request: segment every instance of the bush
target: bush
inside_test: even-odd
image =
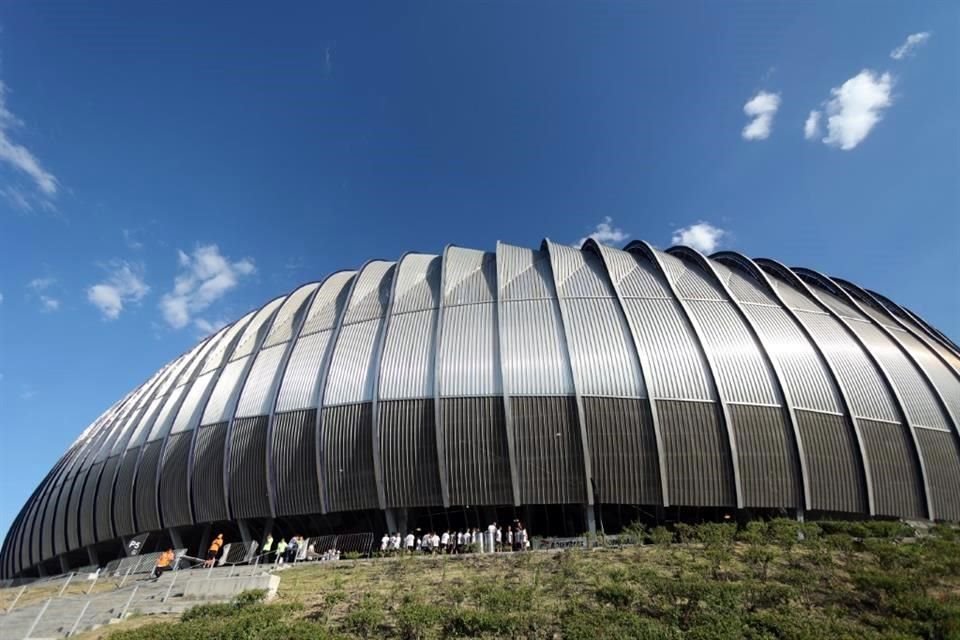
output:
[[[429,636],[444,620],[444,611],[439,607],[418,602],[408,597],[400,606],[396,613],[396,620],[399,633],[403,640],[421,640]]]
[[[365,596],[359,607],[355,608],[347,614],[344,620],[344,625],[346,629],[352,632],[365,637],[375,634],[384,625],[385,617],[383,610],[371,597]]]
[[[595,593],[597,600],[602,603],[609,604],[617,608],[627,608],[631,606],[635,598],[635,594],[632,588],[621,583],[608,583],[598,588]]]
[[[268,593],[266,589],[248,589],[237,594],[232,598],[231,603],[238,608],[260,603],[264,601]]]
[[[607,608],[598,610],[583,606],[571,606],[562,613],[560,621],[561,636],[566,640],[595,640],[607,638],[646,640],[679,640],[682,636],[678,630],[651,619],[643,617],[633,612]]]
[[[666,527],[658,526],[650,530],[649,537],[652,544],[660,546],[666,546],[673,542],[673,535]]]
[[[509,615],[480,610],[465,609],[461,608],[453,611],[446,620],[443,630],[446,635],[453,637],[478,637],[486,635],[503,635],[512,633],[516,626],[513,618]]]

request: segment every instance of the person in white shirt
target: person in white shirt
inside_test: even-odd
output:
[[[414,548],[415,542],[415,537],[413,533],[408,533],[405,538],[405,548],[408,552],[412,552]]]
[[[497,527],[495,533],[495,548],[497,552],[502,551],[502,529],[499,527]]]
[[[445,531],[440,537],[441,552],[449,553],[450,535],[449,531]]]
[[[439,553],[440,551],[441,539],[439,535],[434,532],[431,539],[431,549],[432,553]]]
[[[401,537],[399,533],[395,532],[392,538],[391,543],[392,550],[396,551],[400,551],[401,541]]]
[[[456,534],[456,544],[454,548],[454,553],[461,553],[463,548],[464,542],[464,536],[463,532],[459,531]]]
[[[507,534],[507,545],[508,549],[513,549],[514,531],[512,527],[509,527]]]
[[[390,544],[390,536],[385,533],[382,538],[381,541],[380,551],[383,553],[386,553]]]

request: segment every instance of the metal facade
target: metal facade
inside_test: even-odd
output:
[[[17,576],[91,545],[110,545],[137,533],[234,519],[307,516],[386,509],[594,503],[626,505],[785,509],[960,521],[960,353],[952,341],[904,307],[868,289],[811,271],[725,252],[707,258],[686,247],[660,251],[641,241],[619,250],[590,241],[578,249],[546,241],[536,250],[499,243],[495,252],[448,246],[441,255],[406,253],[396,263],[379,259],[299,288],[230,324],[168,364],[96,419],[48,472],[15,519],[0,551],[0,576]]]

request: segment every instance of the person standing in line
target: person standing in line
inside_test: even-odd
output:
[[[274,540],[272,534],[267,534],[266,538],[261,550],[261,557],[264,562],[268,562],[270,558],[272,551]]]
[[[299,549],[299,539],[298,535],[294,535],[290,540],[286,553],[287,562],[292,564],[296,562]]]
[[[432,553],[441,553],[441,540],[440,535],[434,532],[432,536]]]
[[[380,548],[381,554],[385,555],[388,551],[390,543],[390,538],[389,534],[385,533],[381,539],[381,543]]]
[[[514,534],[513,526],[509,526],[507,533],[507,545],[508,549],[513,550],[513,546]]]
[[[217,559],[217,557],[224,542],[224,538],[222,533],[219,533],[211,543],[207,552],[204,567],[208,568],[213,566]]]
[[[495,549],[498,553],[502,551],[502,531],[501,527],[497,526],[495,533]]]
[[[449,553],[449,546],[450,538],[449,529],[441,535],[440,539],[441,551],[444,553]]]
[[[281,538],[280,542],[277,544],[276,561],[277,565],[283,564],[285,557],[288,544],[285,538]]]
[[[402,540],[399,532],[395,532],[392,541],[392,548],[394,552],[399,552],[401,547]]]
[[[415,542],[415,537],[412,532],[407,534],[404,540],[404,546],[406,552],[410,553],[414,550]]]

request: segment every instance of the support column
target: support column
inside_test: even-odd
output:
[[[594,510],[594,505],[584,505],[585,514],[587,529],[588,533],[592,535],[596,535],[596,522]]]
[[[240,531],[242,542],[246,545],[248,545],[254,541],[251,534],[246,520],[241,519],[236,522]]]
[[[95,565],[99,566],[99,562],[97,553],[93,547],[94,546],[89,546],[85,549],[87,550],[89,565]]]
[[[174,549],[179,549],[183,548],[183,542],[178,530],[174,527],[170,527],[168,530],[168,534],[171,541],[171,544]]]
[[[69,572],[70,568],[65,556],[66,555],[60,555],[58,558],[60,566],[61,573],[65,574]]]

